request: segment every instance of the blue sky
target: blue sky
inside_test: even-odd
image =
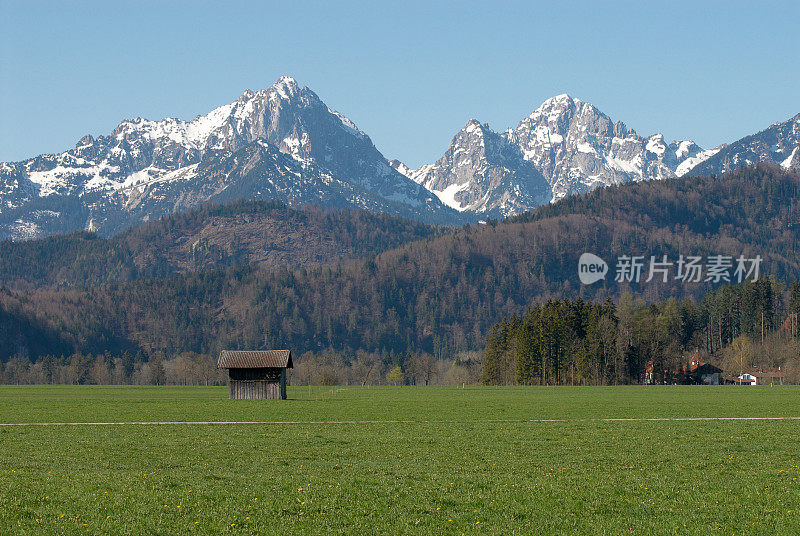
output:
[[[646,135],[661,131],[669,140],[691,138],[706,148],[732,141],[800,113],[800,2],[500,2],[431,3],[427,2],[125,2],[41,2],[0,0],[0,162],[69,149],[84,133],[106,134],[124,118],[140,116],[155,120],[167,116],[189,119],[235,99],[243,90],[267,87],[283,74],[292,75],[368,133],[387,158],[399,158],[413,167],[437,159],[467,120],[475,117],[498,131],[514,125],[548,97],[564,92],[595,104],[601,111]]]

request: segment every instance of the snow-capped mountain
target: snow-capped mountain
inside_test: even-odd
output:
[[[498,135],[476,121],[471,121],[455,136],[443,157],[433,164],[428,164],[414,170],[394,160],[394,168],[435,193],[444,203],[457,209],[474,211],[481,214],[506,216],[521,212],[548,201],[602,186],[627,182],[680,177],[687,174],[720,173],[750,162],[768,161],[799,169],[798,117],[727,146],[704,150],[692,141],[675,141],[668,143],[660,133],[644,138],[620,122],[614,122],[593,105],[567,95],[559,95],[547,100],[516,126]],[[535,177],[543,177],[546,184],[542,185]]]
[[[131,225],[210,201],[240,198],[275,198],[296,204],[315,203],[332,207],[349,206],[384,211],[433,222],[457,222],[457,213],[441,204],[435,196],[392,168],[364,132],[343,115],[328,108],[315,93],[289,77],[283,77],[270,87],[256,92],[247,90],[236,100],[191,121],[169,118],[157,122],[139,118],[122,122],[109,136],[84,136],[73,149],[57,155],[44,155],[21,162],[0,164],[0,237],[27,238],[85,228],[109,235]]]
[[[534,164],[525,160],[519,146],[508,141],[505,137],[494,132],[487,126],[473,119],[456,135],[447,151],[438,162],[413,171],[396,160],[389,163],[396,169],[434,193],[445,204],[460,211],[480,212],[484,217],[495,217],[523,211],[529,207],[548,203],[552,197],[550,186]]]
[[[515,127],[499,133],[472,119],[454,137],[445,154],[437,161],[412,170],[399,161],[388,162],[365,133],[343,115],[327,107],[313,91],[284,76],[267,89],[244,92],[238,99],[190,121],[168,118],[156,122],[139,118],[122,121],[109,136],[84,136],[71,151],[0,165],[0,238],[24,239],[86,228],[108,236],[130,226],[212,201],[270,198],[293,204],[317,204],[329,207],[355,207],[391,213],[430,222],[456,224],[512,215],[568,195],[611,184],[694,175],[720,174],[745,164],[766,161],[800,171],[800,115],[733,143],[706,150],[691,141],[667,142],[660,133],[644,138],[620,122],[613,121],[591,104],[564,94],[548,99]]]
[[[800,113],[785,122],[775,123],[766,129],[758,133],[741,139],[723,147],[713,155],[691,169],[692,175],[705,175],[714,174],[718,175],[745,165],[760,162],[768,162],[777,164],[786,169],[796,170],[800,171]]]
[[[572,193],[588,191],[598,186],[627,182],[675,177],[677,167],[688,158],[698,158],[703,151],[692,141],[666,143],[661,134],[643,138],[620,122],[614,122],[593,105],[566,95],[559,95],[546,101],[513,129],[507,130],[503,136],[520,146],[526,160],[533,162],[547,178],[553,190],[554,200]]]

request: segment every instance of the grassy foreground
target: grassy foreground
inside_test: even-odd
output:
[[[229,401],[226,388],[80,387],[8,387],[0,387],[0,422],[297,421],[293,424],[190,424],[75,426],[0,426],[0,534],[758,534],[800,534],[800,420],[602,421],[598,418],[729,417],[800,416],[800,387],[441,388],[289,388],[289,401]],[[565,419],[546,422],[531,419]]]

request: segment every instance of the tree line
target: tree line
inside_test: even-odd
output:
[[[74,354],[66,356],[45,355],[34,361],[24,357],[15,356],[4,363],[0,363],[0,383],[14,385],[39,384],[112,385],[223,385],[228,381],[225,372],[216,369],[216,360],[211,356],[189,352],[183,352],[168,358],[159,352],[147,357],[142,351],[136,354],[125,352],[117,356],[109,354]]]
[[[42,384],[100,385],[192,385],[211,386],[228,384],[227,371],[216,369],[216,356],[191,352],[184,352],[168,357],[159,352],[149,356],[140,351],[135,354],[128,352],[115,356],[108,353],[100,354],[45,355],[34,361],[26,357],[15,356],[0,364],[0,384],[19,385]],[[480,376],[480,354],[476,352],[462,354],[451,360],[437,360],[432,355],[423,353],[404,355],[372,353],[360,351],[353,355],[331,351],[321,353],[307,352],[295,358],[294,369],[288,371],[289,385],[457,385],[478,383]]]
[[[787,289],[775,279],[763,279],[736,285],[726,285],[710,292],[699,301],[671,298],[659,303],[647,303],[626,293],[615,303],[608,299],[600,303],[566,298],[533,304],[523,315],[509,315],[493,326],[489,332],[484,354],[482,380],[486,384],[558,385],[600,385],[638,383],[643,381],[645,371],[651,369],[655,383],[674,381],[674,374],[696,356],[721,364],[726,363],[728,374],[739,373],[730,366],[732,348],[747,348],[746,367],[758,366],[771,370],[780,367],[791,374],[800,373],[800,358],[796,350],[798,333],[796,319],[800,309],[800,282],[793,282]],[[753,344],[758,344],[759,352],[752,353]]]

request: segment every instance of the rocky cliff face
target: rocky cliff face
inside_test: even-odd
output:
[[[535,166],[524,158],[519,146],[475,120],[470,120],[455,137],[443,157],[435,163],[412,171],[393,160],[394,167],[434,193],[444,204],[462,212],[466,211],[478,213],[485,217],[500,217],[548,202],[552,197],[552,191],[546,180]]]
[[[691,141],[667,143],[659,133],[644,139],[621,122],[614,122],[591,104],[562,94],[546,101],[513,129],[503,133],[509,140],[518,143],[527,161],[532,161],[547,178],[553,189],[554,200],[569,194],[583,192],[598,186],[634,181],[659,179],[677,176],[676,168],[688,158],[697,157],[702,150]]]

